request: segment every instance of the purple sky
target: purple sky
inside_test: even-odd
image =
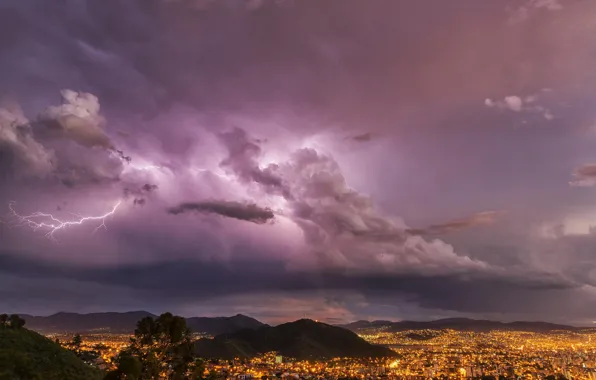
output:
[[[588,324],[596,318],[596,163],[596,2],[589,0],[328,0],[114,0],[9,0],[0,4],[0,209],[0,311],[34,313],[145,310],[193,315],[247,314],[272,323],[306,316],[335,323],[360,319],[429,319],[454,316],[508,320],[523,319]],[[20,219],[40,211],[68,223],[114,210],[106,219],[85,221],[51,232],[49,215]]]

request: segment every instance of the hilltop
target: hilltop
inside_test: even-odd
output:
[[[0,328],[0,378],[42,380],[93,380],[102,378],[102,373],[84,363],[73,353],[63,348],[57,343],[35,332],[22,328],[18,329]]]
[[[387,357],[396,356],[395,352],[387,348],[370,344],[349,330],[305,319],[272,327],[264,327],[254,330],[244,330],[230,334],[221,334],[212,339],[202,339],[196,342],[196,351],[198,355],[203,357],[228,359],[236,357],[249,358],[268,352],[275,351],[284,356],[300,359],[324,359],[336,357]]]

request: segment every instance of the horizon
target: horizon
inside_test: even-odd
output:
[[[369,323],[380,322],[396,323],[407,322],[420,322],[424,323],[448,320],[458,320],[481,321],[503,323],[515,323],[519,322],[526,323],[543,323],[581,328],[596,328],[596,327],[587,325],[581,325],[566,323],[555,323],[542,320],[508,320],[482,319],[463,317],[447,317],[435,319],[403,320],[367,319],[352,320],[339,323],[333,321],[328,322],[324,319],[319,319],[312,317],[305,316],[281,321],[269,322],[247,314],[239,313],[232,315],[179,315],[185,318],[229,318],[241,316],[250,318],[271,326],[275,326],[286,323],[290,323],[302,320],[309,320],[336,326],[343,326],[360,322],[371,322]],[[150,314],[154,316],[158,316],[169,311],[153,312],[145,310],[131,310],[129,311],[104,311],[80,313],[80,312],[61,311],[45,315],[35,315],[24,313],[6,313],[9,314],[16,314],[20,316],[25,316],[46,318],[60,314],[91,315],[92,314],[122,314],[145,313]]]
[[[596,2],[567,0],[380,0],[373,2],[354,0],[305,1],[285,0],[159,0],[93,1],[6,0],[0,9],[0,46],[0,308],[38,316],[65,310],[168,310],[179,316],[247,314],[271,324],[306,317],[334,324],[360,320],[432,320],[448,318],[507,321],[537,321],[590,327],[596,319],[596,57],[591,36],[596,35]]]

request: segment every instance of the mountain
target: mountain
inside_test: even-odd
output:
[[[213,335],[217,335],[225,333],[231,333],[245,329],[256,329],[269,326],[253,318],[240,314],[230,317],[216,317],[212,318],[206,317],[194,317],[186,319],[187,325],[193,332],[204,332]]]
[[[541,322],[528,322],[520,321],[508,323],[504,322],[485,320],[479,320],[464,318],[446,318],[427,322],[411,321],[392,322],[388,321],[359,321],[339,326],[355,332],[362,332],[381,329],[384,331],[393,332],[412,330],[421,330],[430,329],[435,330],[446,329],[450,329],[462,331],[469,331],[484,332],[493,330],[514,331],[541,332],[548,332],[558,330],[577,331],[579,328],[571,326]]]
[[[45,317],[26,315],[20,315],[25,319],[27,327],[33,330],[45,333],[83,333],[100,332],[123,333],[133,333],[138,321],[147,316],[154,318],[158,317],[146,311],[123,312],[125,313],[111,312],[83,314],[62,312]],[[200,332],[214,335],[235,332],[244,329],[257,328],[267,326],[253,318],[239,314],[231,317],[217,317],[213,318],[203,317],[197,317],[187,318],[187,325],[195,332]]]
[[[93,380],[102,378],[101,372],[89,366],[82,361],[73,353],[63,348],[57,343],[35,332],[23,328],[14,330],[0,327],[0,379],[59,380]]]
[[[25,319],[27,328],[44,333],[79,333],[100,332],[123,333],[133,333],[137,322],[143,318],[148,316],[155,317],[155,315],[145,311],[134,311],[122,313],[113,312],[82,314],[62,312],[45,317],[25,315],[20,316]]]
[[[196,342],[196,352],[200,357],[230,359],[235,357],[250,358],[262,353],[276,351],[281,355],[301,359],[344,357],[389,357],[398,355],[393,351],[384,347],[370,344],[349,330],[305,319],[272,327],[267,326],[254,330],[243,330],[230,334],[221,334],[212,339],[202,339]]]

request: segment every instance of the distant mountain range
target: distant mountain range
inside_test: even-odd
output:
[[[429,329],[433,330],[450,329],[461,331],[469,331],[484,332],[493,330],[516,331],[539,332],[547,332],[559,330],[576,331],[581,328],[571,326],[542,322],[528,322],[520,321],[507,323],[487,320],[479,320],[464,318],[449,318],[425,322],[415,321],[404,321],[396,322],[380,320],[374,321],[367,321],[363,320],[339,326],[358,333],[382,329],[383,331],[394,332],[413,330],[422,330]]]
[[[88,333],[95,332],[128,333],[134,332],[137,322],[143,318],[148,316],[156,318],[157,316],[145,311],[135,311],[122,313],[112,312],[83,314],[62,312],[45,317],[26,315],[20,315],[25,319],[27,328],[43,333]],[[213,335],[235,332],[244,329],[252,329],[268,326],[255,319],[239,314],[231,317],[194,317],[186,319],[188,327],[193,331]]]
[[[251,330],[243,330],[229,334],[221,334],[212,339],[201,339],[196,342],[195,351],[199,356],[208,358],[231,359],[236,357],[245,358],[250,358],[266,352],[277,351],[280,355],[300,359],[321,359],[339,357],[392,357],[397,355],[395,352],[385,347],[370,344],[351,331],[342,328],[321,323],[306,319],[296,321],[272,327],[263,327]]]
[[[396,332],[411,330],[431,330],[452,329],[462,331],[476,331],[481,332],[493,330],[510,330],[534,332],[546,332],[558,330],[576,331],[581,328],[571,326],[542,322],[525,322],[521,321],[508,323],[488,320],[479,320],[464,318],[448,318],[431,321],[404,321],[396,322],[383,320],[369,321],[364,320],[337,326],[358,333],[362,333],[382,329],[383,331]],[[124,313],[112,312],[83,314],[63,312],[44,317],[25,315],[21,315],[26,321],[26,326],[30,329],[43,333],[88,333],[92,332],[133,333],[139,319],[149,316],[154,318],[158,317],[146,311],[133,311]],[[186,319],[188,327],[194,332],[216,335],[234,333],[246,329],[257,329],[269,326],[253,318],[240,314],[229,317],[192,317]]]

